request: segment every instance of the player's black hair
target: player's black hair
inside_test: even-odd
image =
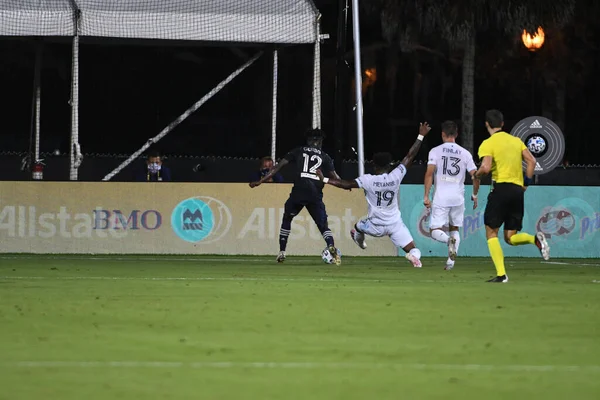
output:
[[[307,131],[306,130],[305,136],[308,144],[315,147],[320,148],[324,139],[326,135],[325,136],[325,132],[318,128],[314,128]]]
[[[488,110],[485,115],[485,120],[489,125],[492,128],[500,128],[503,126],[504,120],[503,114],[499,110],[491,109],[493,110]]]
[[[390,168],[393,160],[392,157],[391,153],[387,152],[379,152],[374,154],[373,158],[373,162],[376,168],[384,169],[389,168]]]
[[[448,120],[444,122],[443,122],[441,126],[441,130],[448,136],[450,137],[454,137],[458,136],[458,127],[457,125],[454,121]]]

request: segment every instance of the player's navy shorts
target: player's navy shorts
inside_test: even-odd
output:
[[[510,183],[496,183],[492,185],[492,190],[488,196],[488,200],[484,214],[484,224],[494,229],[500,228],[504,223],[504,229],[518,231],[522,230],[522,222],[524,214],[524,190],[522,186]]]
[[[327,227],[327,221],[328,217],[326,211],[325,205],[323,202],[322,198],[310,196],[305,196],[293,193],[292,193],[286,202],[284,208],[284,213],[292,218],[298,215],[305,207],[316,224],[320,227]]]

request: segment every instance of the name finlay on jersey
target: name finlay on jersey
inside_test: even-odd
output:
[[[459,155],[461,154],[461,150],[447,147],[444,147],[443,150],[444,153],[459,154]]]
[[[543,169],[540,165],[539,162],[536,162],[535,171],[543,171]]]
[[[541,128],[543,127],[539,122],[537,119],[530,125],[530,128]]]

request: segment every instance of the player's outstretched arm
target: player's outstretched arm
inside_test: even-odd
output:
[[[249,183],[251,184],[248,185],[252,188],[256,187],[269,180],[280,171],[283,167],[289,163],[289,161],[288,160],[284,158],[276,165],[262,178],[258,181]]]
[[[317,170],[317,175],[322,182],[344,189],[350,189],[359,188],[358,184],[355,180],[351,181],[348,181],[334,178],[330,178],[324,177],[321,170]]]
[[[433,178],[436,166],[434,165],[428,165],[427,168],[424,179],[424,187],[425,191],[424,196],[424,203],[425,207],[429,208],[431,207],[430,194],[431,188],[433,184]]]
[[[411,165],[421,146],[423,138],[428,134],[431,129],[427,122],[425,122],[420,124],[419,131],[419,135],[407,154],[404,158],[401,163],[403,165],[407,168]]]

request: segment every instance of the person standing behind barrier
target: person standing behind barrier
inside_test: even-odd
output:
[[[163,165],[162,160],[160,153],[155,151],[148,154],[145,166],[143,169],[136,174],[136,181],[141,182],[171,182],[171,172],[169,168]]]
[[[258,181],[267,175],[274,165],[274,160],[270,156],[266,156],[260,159],[260,167],[258,171],[254,172],[250,178],[250,182]],[[264,183],[283,183],[283,178],[280,173],[276,173],[268,180]]]

